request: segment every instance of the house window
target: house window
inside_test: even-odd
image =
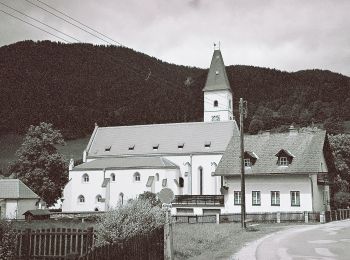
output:
[[[288,166],[289,162],[288,163],[288,158],[286,157],[279,157],[278,165],[279,164],[281,166]]]
[[[111,175],[111,181],[114,182],[115,182],[116,178],[115,174],[113,172]]]
[[[291,191],[291,206],[300,206],[300,192],[298,191]]]
[[[234,205],[241,205],[241,191],[234,191]]]
[[[249,157],[248,159],[244,159],[244,166],[247,167],[251,167],[251,161]]]
[[[215,100],[213,105],[215,106],[213,107],[218,107],[218,102],[219,101]]]
[[[98,202],[102,202],[102,196],[101,195],[97,195],[96,198],[97,203]]]
[[[140,180],[140,173],[136,172],[134,175],[134,181],[135,181],[139,182]]]
[[[85,201],[85,197],[82,195],[81,194],[78,198],[78,202],[80,203],[84,203]]]
[[[214,115],[216,116],[212,116],[212,121],[220,121],[220,116],[218,115]]]
[[[280,206],[280,192],[278,191],[271,191],[271,206]]]
[[[159,173],[156,173],[155,177],[156,175],[156,181],[159,181]]]
[[[255,206],[260,206],[261,204],[261,196],[260,191],[252,191],[252,205]]]
[[[85,173],[82,177],[82,181],[85,183],[88,183],[89,181],[89,175]]]

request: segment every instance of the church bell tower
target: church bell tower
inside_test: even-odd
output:
[[[209,70],[205,86],[203,90],[204,94],[204,122],[217,121],[223,121],[234,120],[233,111],[232,97],[232,93],[231,89],[226,72],[225,66],[220,49],[214,49],[214,51]]]

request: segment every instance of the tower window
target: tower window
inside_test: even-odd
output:
[[[229,101],[229,106],[230,110],[232,106],[232,101],[230,99]]]
[[[215,100],[213,105],[215,106],[213,107],[218,107],[218,102],[219,101]]]
[[[116,179],[116,177],[114,173],[112,173],[110,177],[112,182],[114,182]]]
[[[84,203],[85,201],[85,197],[82,195],[81,194],[78,198],[78,202],[80,203]]]
[[[84,183],[88,183],[89,181],[89,175],[85,173],[82,177],[82,182]]]

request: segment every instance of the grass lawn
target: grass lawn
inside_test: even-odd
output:
[[[259,224],[254,231],[242,231],[240,223],[228,223],[224,224],[178,224],[174,225],[174,247],[175,259],[227,259],[238,251],[248,242],[253,241],[268,234],[282,229],[291,224]]]

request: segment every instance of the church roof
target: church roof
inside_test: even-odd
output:
[[[182,123],[143,125],[130,126],[108,127],[96,127],[86,150],[88,158],[106,157],[155,155],[174,154],[209,153],[223,153],[230,139],[234,132],[238,134],[238,128],[235,121],[223,121],[221,122],[202,122]]]
[[[1,179],[0,182],[0,199],[32,199],[41,198],[36,194],[20,180],[18,179]]]
[[[316,132],[302,132],[292,135],[288,133],[268,134],[250,135],[246,135],[244,141],[245,150],[248,151],[254,152],[258,157],[255,163],[250,167],[245,168],[246,175],[253,174],[296,173],[317,173],[322,171],[322,167],[323,149],[326,138],[326,131],[318,131]],[[238,136],[232,138],[216,170],[215,175],[231,176],[240,174],[240,141]],[[289,166],[278,166],[276,154],[283,149],[289,151],[294,157]],[[323,172],[327,169],[326,165],[323,166]]]
[[[220,50],[214,50],[213,56],[211,62],[210,68],[208,74],[205,86],[203,90],[204,91],[210,91],[227,90],[231,90],[225,67],[222,55]]]
[[[72,171],[77,171],[98,170],[102,170],[106,169],[106,170],[141,169],[175,169],[179,168],[178,166],[165,158],[159,157],[153,156],[155,157],[129,157],[107,158],[101,158],[88,162],[79,165],[73,168]]]

